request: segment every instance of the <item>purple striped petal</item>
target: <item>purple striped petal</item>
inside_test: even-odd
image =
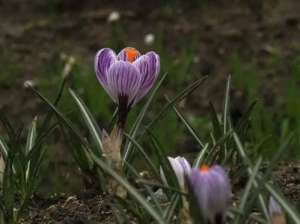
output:
[[[118,55],[117,54],[117,59],[123,61],[131,61],[131,62],[136,60],[136,59],[140,57],[141,54],[134,48],[130,47],[125,47],[127,48],[122,49]],[[128,56],[128,52],[130,52],[130,51],[135,53],[134,56],[133,60],[131,57],[130,60],[129,60]]]
[[[107,91],[107,77],[108,71],[112,64],[118,60],[114,51],[108,48],[104,48],[99,51],[98,52],[95,57],[95,69],[98,80],[106,91]]]
[[[135,103],[137,102],[147,94],[152,87],[154,83],[158,76],[160,69],[160,59],[158,55],[154,52],[150,52],[140,57],[135,61],[133,63],[137,68],[139,71],[141,75],[141,87],[136,98]]]
[[[223,216],[226,210],[229,200],[231,196],[231,192],[230,181],[226,173],[222,167],[216,165],[211,168],[207,171],[199,171],[199,169],[193,168],[189,177],[190,185],[197,200],[198,204],[202,211],[204,216],[206,216],[213,224],[217,216]]]
[[[128,99],[127,106],[128,106],[133,102],[140,87],[140,76],[138,70],[131,64],[127,62],[121,61],[116,61],[118,62],[114,63],[108,71],[107,81],[108,85],[108,89],[109,93],[113,100],[117,103],[119,103],[120,96],[121,97],[129,98]]]

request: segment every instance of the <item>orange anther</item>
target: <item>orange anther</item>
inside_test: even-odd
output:
[[[209,171],[210,167],[209,169],[209,166],[205,165],[202,165],[200,168],[200,172],[201,172],[205,173]]]
[[[140,54],[139,51],[138,52],[135,48],[127,47],[129,48],[125,48],[126,55],[127,57],[127,61],[131,62],[131,63],[136,60],[137,56]]]

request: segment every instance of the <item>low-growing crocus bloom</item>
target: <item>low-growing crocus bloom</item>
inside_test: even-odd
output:
[[[121,115],[126,117],[128,110],[148,93],[158,76],[160,69],[160,58],[156,53],[152,51],[142,55],[134,48],[128,47],[124,49],[117,55],[112,49],[106,48],[101,49],[96,55],[95,60],[95,69],[97,77],[103,87],[113,100],[114,102],[118,104]]]
[[[286,224],[286,221],[285,216],[283,212],[281,207],[275,199],[271,196],[269,200],[268,211],[269,209],[269,214],[271,219],[271,223],[274,224]]]
[[[201,210],[204,218],[205,218],[212,224],[220,224],[224,223],[224,218],[225,214],[231,195],[231,189],[229,177],[225,171],[221,166],[217,165],[210,167],[204,165],[199,168],[201,169],[195,168],[192,169],[190,174],[188,177],[189,185],[195,197],[199,207]]]
[[[191,167],[188,161],[183,157],[177,156],[179,157],[171,158],[173,157],[168,157],[168,159],[171,165],[173,170],[176,175],[179,185],[181,189],[181,190],[185,190],[185,182],[186,176],[188,176],[189,175],[191,171]]]

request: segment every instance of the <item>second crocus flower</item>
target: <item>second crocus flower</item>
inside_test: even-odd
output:
[[[204,218],[205,218],[212,224],[223,224],[226,210],[231,196],[231,189],[229,177],[225,171],[222,167],[217,165],[210,167],[204,165],[199,169],[197,168],[193,168],[188,178],[189,184],[193,194],[196,198],[197,203],[201,210]]]
[[[172,158],[174,157],[168,157],[168,159],[176,176],[178,183],[181,189],[181,190],[185,191],[185,182],[186,176],[190,175],[191,167],[188,161],[183,157],[177,156],[179,157]]]

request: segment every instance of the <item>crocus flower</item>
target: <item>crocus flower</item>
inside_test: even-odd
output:
[[[183,192],[185,189],[185,179],[186,175],[189,175],[191,170],[191,167],[188,161],[183,157],[177,156],[179,157],[172,158],[174,157],[168,157],[168,159],[175,174],[180,187]],[[167,183],[166,178],[164,174],[161,169],[161,175],[163,180]]]
[[[153,85],[160,71],[160,58],[155,52],[151,51],[143,55],[139,54],[141,53],[134,48],[128,47],[121,51],[117,56],[114,51],[108,48],[103,48],[96,54],[95,61],[95,69],[97,77],[100,83],[113,100],[113,101],[119,105],[119,110],[126,114],[130,108],[145,96],[149,91]]]
[[[229,200],[231,196],[231,189],[229,177],[225,171],[221,166],[215,165],[210,168],[204,164],[200,169],[196,168],[192,169],[190,174],[188,177],[189,185],[195,197],[199,207],[201,210],[204,218],[205,218],[212,224],[220,224],[224,223],[224,216]]]
[[[269,214],[271,218],[271,223],[274,224],[286,224],[286,221],[285,216],[283,212],[281,207],[275,199],[271,196],[269,200],[268,211],[269,209]]]

